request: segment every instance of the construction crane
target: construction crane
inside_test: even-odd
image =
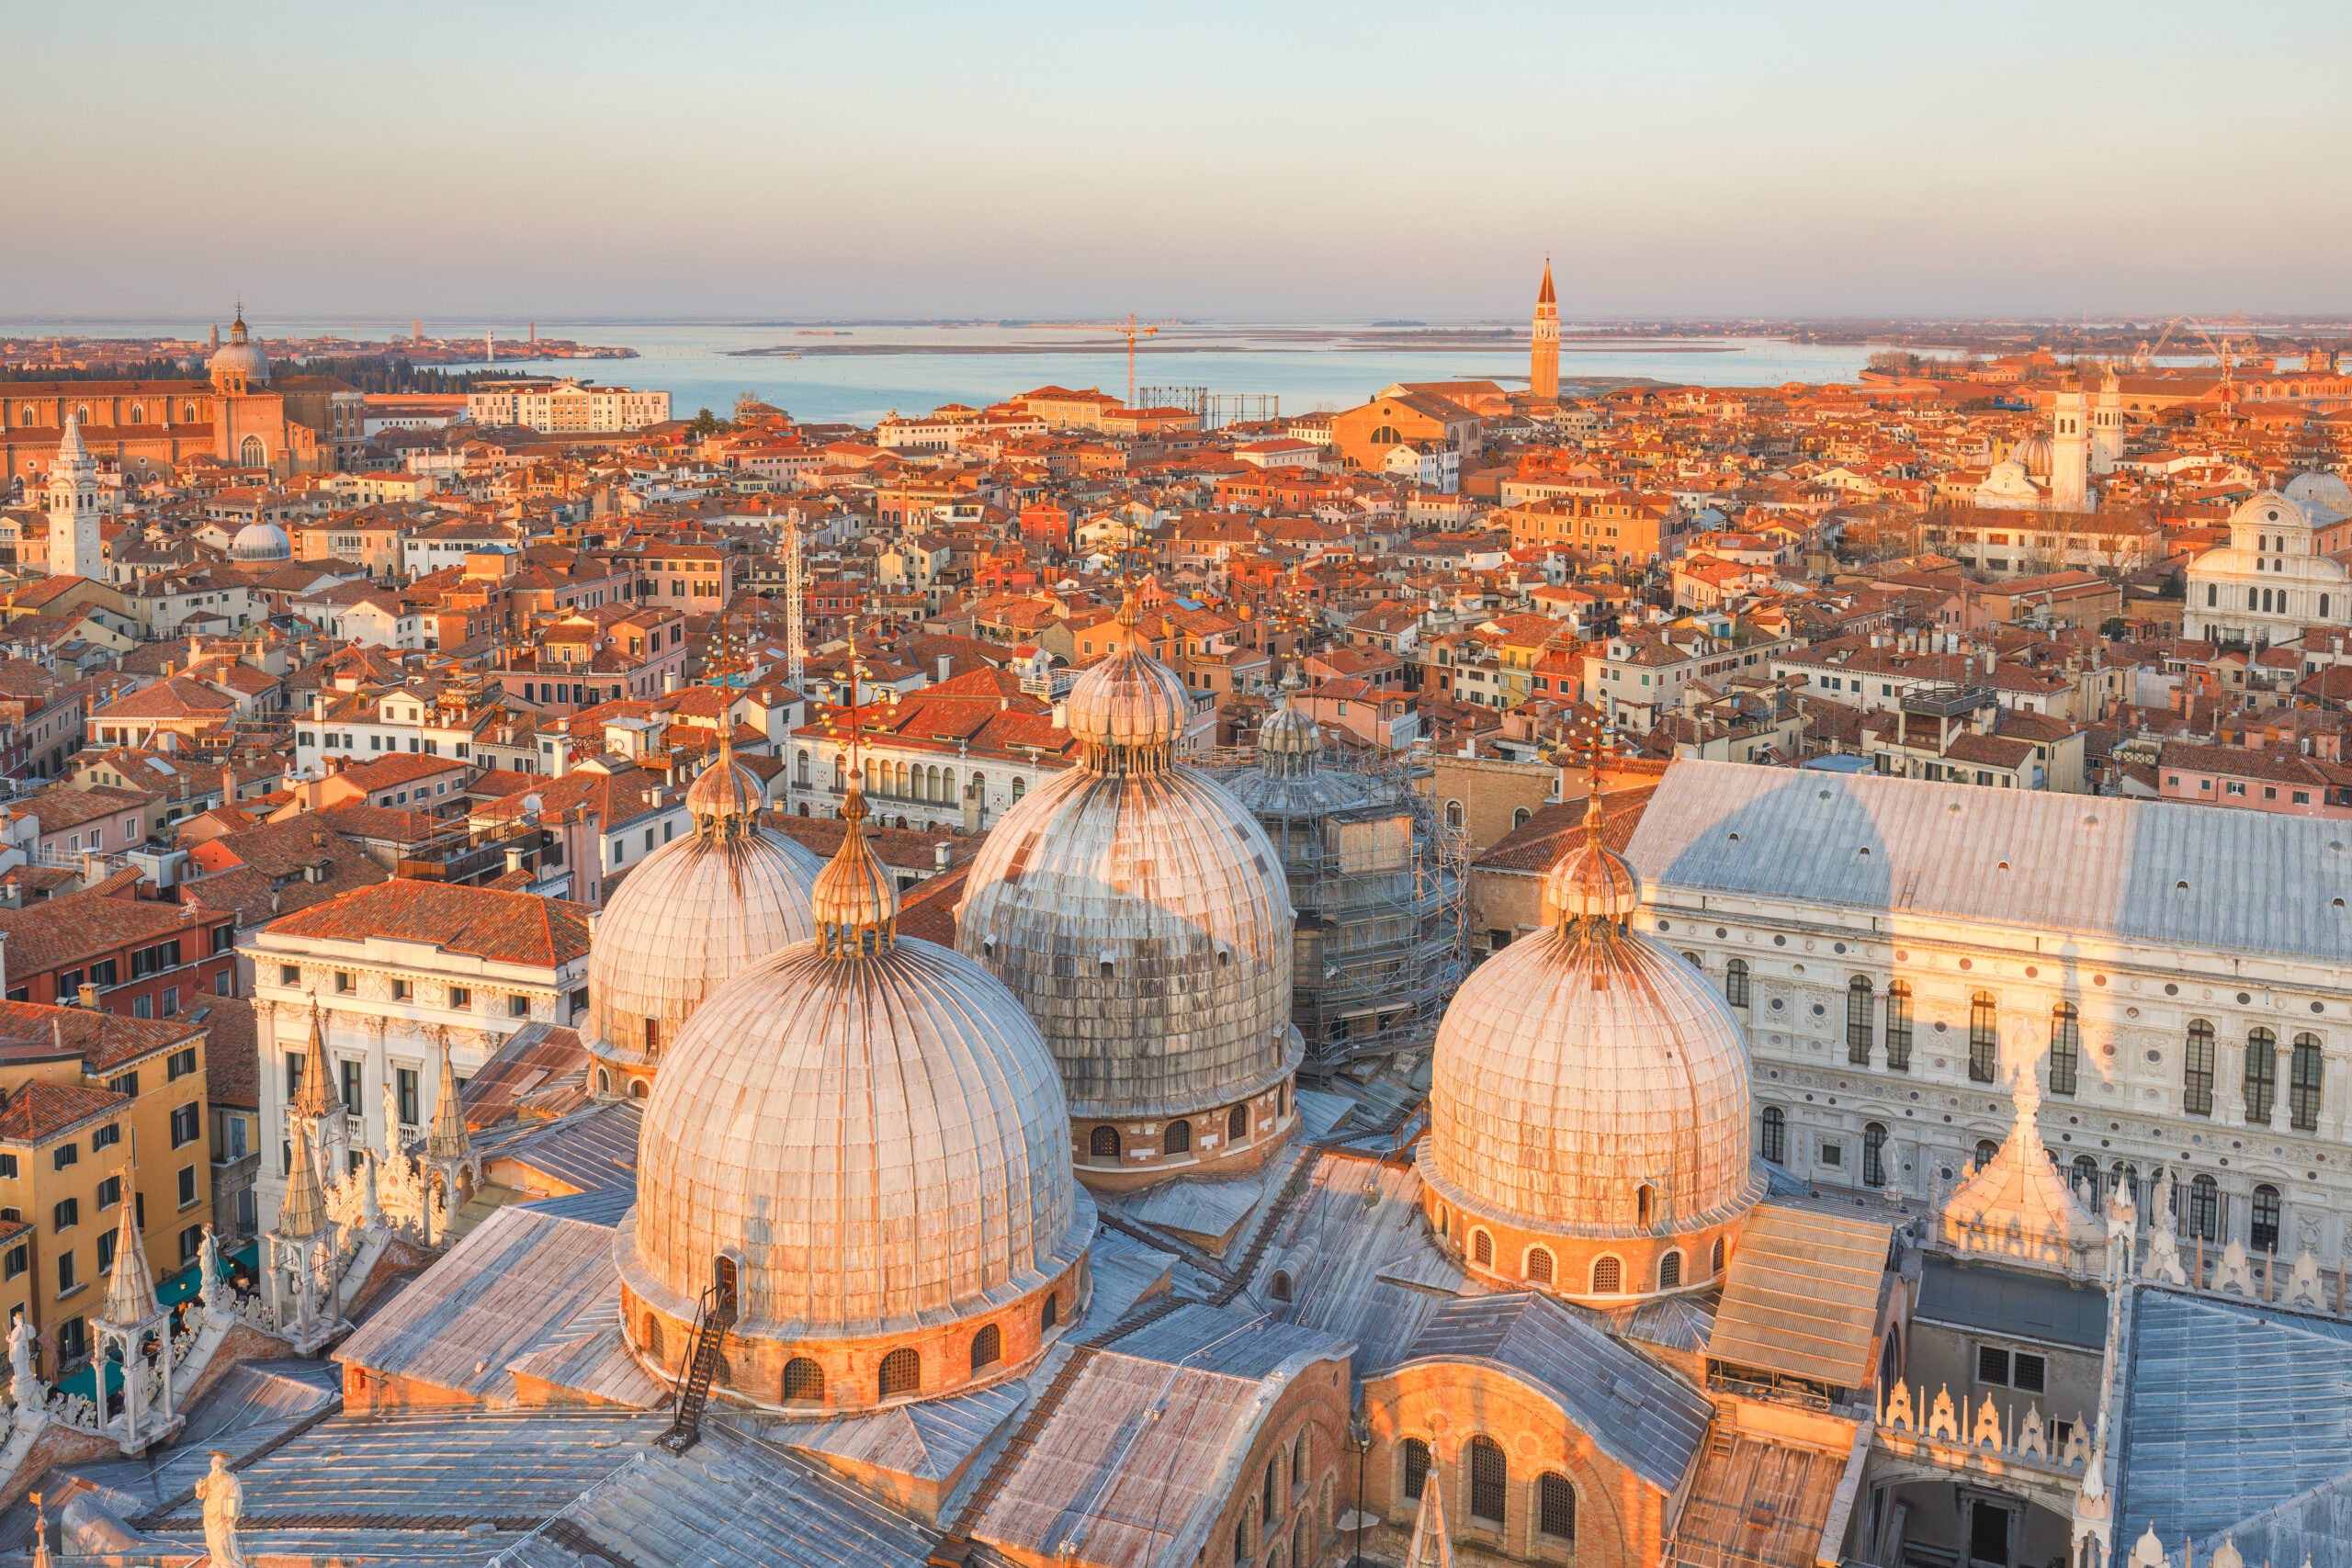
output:
[[[1132,312],[1125,321],[1051,323],[1055,326],[1088,330],[1107,330],[1123,335],[1125,341],[1127,376],[1126,406],[1133,408],[1136,395],[1136,374],[1135,360],[1136,341],[1140,338],[1157,334],[1159,324],[1141,325],[1136,313]]]

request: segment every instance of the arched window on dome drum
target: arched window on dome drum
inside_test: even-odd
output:
[[[1049,1330],[1057,1325],[1058,1318],[1058,1294],[1049,1293],[1045,1299],[1041,1313],[1041,1329]]]
[[[1245,1562],[1249,1555],[1249,1518],[1246,1507],[1242,1517],[1237,1520],[1235,1528],[1233,1559],[1237,1564]]]
[[[1728,1004],[1736,1008],[1745,1008],[1750,1006],[1749,990],[1749,966],[1743,959],[1734,958],[1727,962],[1724,980],[1725,997]]]
[[[1643,1184],[1637,1189],[1635,1196],[1636,1224],[1645,1227],[1652,1224],[1655,1205],[1655,1190],[1649,1184]]]
[[[1288,1303],[1294,1300],[1292,1278],[1287,1271],[1277,1270],[1272,1277],[1269,1289],[1271,1299],[1277,1303]]]
[[[2252,1206],[2252,1221],[2248,1236],[2249,1245],[2257,1254],[2275,1252],[2278,1247],[2281,1219],[2281,1198],[2277,1187],[2262,1183],[2254,1190]]]
[[[1261,1506],[1261,1515],[1271,1526],[1279,1517],[1276,1502],[1279,1456],[1268,1460],[1262,1475]]]
[[[2048,1088],[2051,1094],[2071,1096],[2076,1095],[2080,1046],[2078,1010],[2072,1003],[2061,1003],[2053,1008],[2052,1018]]]
[[[2257,1028],[2249,1032],[2245,1053],[2243,1084],[2246,1121],[2249,1124],[2270,1125],[2275,1100],[2277,1071],[2275,1034],[2268,1029]]]
[[[2290,1067],[2290,1126],[2297,1131],[2316,1131],[2321,1109],[2324,1066],[2322,1043],[2316,1035],[2306,1033],[2295,1037]]]
[[[1527,1256],[1525,1274],[1528,1280],[1547,1286],[1553,1283],[1555,1275],[1555,1260],[1552,1253],[1546,1248],[1539,1247],[1531,1249]]]
[[[1762,1112],[1762,1134],[1760,1153],[1764,1158],[1774,1163],[1784,1163],[1785,1150],[1785,1114],[1777,1107],[1766,1107]]]
[[[258,436],[246,436],[242,444],[240,455],[240,467],[255,468],[266,466],[266,446]]]
[[[646,1080],[642,1078],[632,1078],[629,1087],[630,1098],[642,1100],[649,1098],[650,1092]]]
[[[1622,1264],[1615,1257],[1604,1257],[1594,1263],[1591,1273],[1591,1290],[1594,1294],[1618,1294],[1622,1289]]]
[[[1475,1232],[1472,1238],[1472,1253],[1475,1263],[1482,1267],[1491,1267],[1493,1258],[1493,1247],[1490,1234],[1482,1229]]]
[[[1573,1486],[1565,1475],[1547,1472],[1540,1477],[1538,1484],[1539,1527],[1543,1534],[1565,1541],[1573,1542],[1576,1529],[1576,1500]]]
[[[1473,1517],[1498,1525],[1507,1522],[1508,1465],[1501,1447],[1483,1434],[1473,1438],[1469,1443],[1470,1493],[1470,1511]]]
[[[795,1357],[786,1364],[782,1381],[782,1402],[788,1404],[821,1404],[824,1398],[825,1380],[822,1369],[817,1362],[807,1358]]]
[[[1874,1002],[1873,987],[1869,977],[1857,975],[1849,979],[1846,1025],[1846,1033],[1849,1065],[1866,1066],[1870,1065],[1872,1046]]]
[[[2188,1222],[2190,1234],[2210,1242],[2219,1241],[2219,1200],[2218,1184],[2211,1175],[2199,1174],[2190,1183]]]
[[[1408,1500],[1419,1501],[1422,1495],[1430,1467],[1430,1452],[1426,1443],[1417,1438],[1407,1438],[1403,1446],[1401,1487],[1402,1495]]]
[[[1980,1171],[1997,1155],[1999,1146],[1996,1142],[1987,1139],[1978,1141],[1975,1146],[1972,1169]]]
[[[1678,1250],[1669,1250],[1659,1260],[1657,1283],[1660,1290],[1669,1290],[1679,1288],[1682,1282],[1682,1254]]]
[[[1887,1071],[1907,1072],[1912,1042],[1912,992],[1908,984],[1898,980],[1891,984],[1887,994],[1885,1055]]]
[[[1090,1134],[1090,1154],[1096,1159],[1108,1158],[1115,1161],[1119,1157],[1121,1150],[1120,1137],[1115,1128],[1106,1125],[1097,1125]]]
[[[2073,1162],[2072,1172],[2073,1186],[2087,1205],[2096,1208],[2100,1197],[2101,1179],[2096,1160],[2087,1155],[2081,1155]]]
[[[1001,1360],[1002,1356],[1001,1330],[997,1325],[991,1324],[983,1327],[974,1336],[970,1354],[970,1368],[975,1373]]]
[[[1238,1144],[1247,1138],[1250,1129],[1249,1106],[1245,1103],[1232,1107],[1227,1119],[1227,1138],[1229,1144]]]
[[[1977,991],[1971,998],[1969,1077],[1973,1082],[1995,1083],[1997,1063],[1996,998],[1989,991]]]
[[[1723,1238],[1718,1237],[1713,1244],[1711,1255],[1711,1277],[1719,1276],[1723,1273],[1725,1265],[1726,1252],[1726,1244]]]
[[[1883,1154],[1888,1130],[1881,1122],[1866,1123],[1863,1138],[1862,1180],[1865,1187],[1877,1188],[1887,1185]]]
[[[1169,1155],[1186,1153],[1192,1149],[1192,1127],[1189,1121],[1178,1120],[1167,1123],[1163,1135],[1163,1153]]]
[[[2214,1065],[2214,1026],[2202,1019],[2190,1021],[2187,1034],[2184,1065],[2184,1109],[2187,1113],[2203,1116],[2211,1115]]]
[[[912,1348],[902,1348],[887,1354],[880,1366],[878,1379],[879,1397],[886,1399],[916,1393],[920,1388],[921,1370],[919,1354]]]

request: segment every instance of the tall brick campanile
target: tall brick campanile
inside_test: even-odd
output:
[[[1533,318],[1530,378],[1532,395],[1537,399],[1556,400],[1558,393],[1559,319],[1551,269],[1547,256]]]

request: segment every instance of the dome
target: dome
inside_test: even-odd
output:
[[[241,307],[232,328],[231,342],[216,352],[208,362],[208,371],[215,387],[223,387],[231,382],[266,383],[271,374],[270,362],[261,347],[249,342]]]
[[[240,561],[266,561],[288,559],[291,555],[291,546],[288,536],[275,525],[265,522],[255,522],[242,528],[233,538],[231,550],[232,558]]]
[[[2054,456],[2052,439],[2045,431],[2036,430],[2017,443],[2010,450],[2007,459],[2019,463],[2030,475],[2047,479],[2052,471]]]
[[[1749,1153],[1750,1075],[1741,1023],[1698,968],[1626,925],[1639,889],[1631,867],[1600,843],[1595,813],[1583,843],[1556,864],[1546,889],[1555,924],[1486,961],[1453,997],[1437,1035],[1422,1172],[1435,1200],[1464,1211],[1464,1225],[1481,1219],[1532,1236],[1659,1241],[1734,1222],[1764,1193],[1764,1176]],[[1682,1284],[1702,1274],[1676,1266]]]
[[[2313,471],[2298,475],[2285,486],[2283,493],[2310,514],[2315,508],[2333,514],[2332,520],[2352,515],[2352,486],[2335,473]]]
[[[755,818],[763,802],[763,790],[757,777],[735,760],[732,747],[731,720],[723,716],[719,753],[689,785],[684,799],[690,818],[700,827],[707,825],[737,829]]]
[[[1065,701],[1065,726],[1090,753],[1107,753],[1111,765],[1124,766],[1128,753],[1150,752],[1164,760],[1188,727],[1193,713],[1191,694],[1179,674],[1151,656],[1148,643],[1136,629],[1138,615],[1131,594],[1119,614],[1113,650],[1080,675]]]
[[[1058,1060],[1072,1115],[1082,1118],[1174,1117],[1231,1106],[1253,1099],[1285,1084],[1303,1050],[1290,1023],[1294,913],[1278,855],[1254,816],[1234,795],[1171,755],[1190,704],[1179,677],[1132,644],[1091,668],[1069,697],[1070,729],[1087,742],[1080,763],[1031,791],[1004,815],[972,863],[958,916],[958,948],[999,976],[1029,1010]],[[1193,1158],[1226,1157],[1237,1148],[1219,1126],[1187,1151]],[[1293,1113],[1286,1093],[1272,1094],[1278,1116]],[[1112,1137],[1111,1161],[1135,1169]]]
[[[1558,860],[1546,876],[1543,900],[1547,919],[1599,919],[1623,924],[1639,905],[1642,891],[1638,874],[1623,857],[1607,848],[1601,840],[1602,808],[1598,787],[1589,795],[1583,839]]]
[[[1322,748],[1321,731],[1312,719],[1293,705],[1293,686],[1285,682],[1275,711],[1266,718],[1257,739],[1261,758],[1305,755],[1310,757]]]
[[[741,973],[705,1005],[677,1040],[646,1111],[639,1145],[638,1208],[616,1246],[628,1290],[656,1311],[687,1324],[722,1255],[736,1261],[739,1315],[729,1341],[875,1338],[996,1311],[1055,1284],[1078,1266],[1093,1232],[1093,1210],[1071,1180],[1065,1102],[1052,1055],[1017,999],[979,966],[949,949],[892,935],[897,898],[864,836],[853,830],[827,869],[825,886],[844,880],[878,889],[873,921],[786,947]],[[736,1366],[734,1387],[757,1398],[759,1376]]]
[[[817,934],[808,899],[822,863],[813,853],[777,830],[758,826],[755,815],[706,811],[729,775],[745,779],[723,744],[722,761],[707,770],[687,793],[695,830],[656,850],[627,874],[598,918],[591,950],[589,1040],[598,1054],[631,1066],[650,1065],[674,1043],[698,1007],[730,977],[761,958]]]

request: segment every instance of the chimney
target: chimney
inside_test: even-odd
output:
[[[222,803],[224,807],[233,807],[237,799],[237,785],[232,767],[224,765],[221,775]]]
[[[943,841],[934,845],[934,867],[937,872],[944,872],[948,869],[952,848],[950,842]]]
[[[99,987],[94,984],[85,983],[79,987],[77,996],[79,1005],[85,1010],[96,1010],[99,1009]]]
[[[504,852],[507,872],[512,873],[525,870],[522,850],[515,847],[507,847]]]
[[[951,678],[951,670],[952,659],[950,655],[943,653],[937,657],[937,671],[936,682],[944,684]]]

